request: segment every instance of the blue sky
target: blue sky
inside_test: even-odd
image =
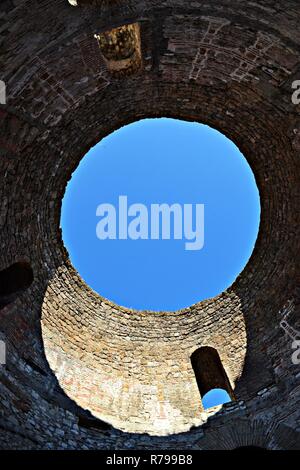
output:
[[[231,399],[229,395],[225,390],[221,389],[213,389],[206,393],[202,399],[202,404],[204,409],[206,409],[210,408],[214,406],[220,405],[231,401]]]
[[[64,242],[74,266],[88,285],[101,295],[121,305],[132,308],[154,310],[176,310],[217,295],[230,286],[246,264],[252,252],[258,231],[260,212],[259,196],[253,174],[247,162],[233,143],[219,132],[205,125],[163,118],[142,120],[124,127],[104,139],[91,149],[81,162],[68,185],[63,201],[61,221]],[[120,194],[128,196],[128,204],[141,203],[149,207],[151,203],[205,204],[205,221],[204,225],[205,241],[203,249],[198,251],[186,251],[184,240],[99,240],[96,235],[96,226],[100,219],[96,215],[97,206],[102,203],[110,203],[117,207]]]

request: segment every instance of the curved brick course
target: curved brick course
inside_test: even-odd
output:
[[[32,285],[16,299],[0,310],[0,340],[7,342],[6,366],[0,366],[0,448],[232,448],[254,444],[273,449],[299,448],[300,366],[292,363],[292,340],[279,325],[286,307],[292,301],[288,323],[300,332],[299,315],[299,160],[297,138],[299,127],[299,108],[292,103],[292,82],[300,77],[299,44],[299,6],[296,0],[253,2],[236,1],[194,2],[189,6],[178,0],[143,2],[117,1],[110,6],[105,2],[92,6],[73,7],[67,1],[10,1],[0,11],[4,74],[1,78],[7,85],[7,105],[0,105],[0,244],[1,248],[0,271],[20,261],[30,263],[34,276]],[[81,159],[91,146],[114,130],[138,119],[156,116],[173,117],[207,123],[224,133],[238,145],[254,171],[261,198],[261,226],[254,252],[247,266],[231,288],[218,297],[177,312],[138,312],[119,307],[100,297],[86,286],[70,264],[62,243],[59,225],[61,200],[68,180]],[[190,357],[202,345],[217,349],[237,400],[222,407],[203,412]],[[94,36],[126,24],[139,24],[141,61],[116,76],[106,63]]]

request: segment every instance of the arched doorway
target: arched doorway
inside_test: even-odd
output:
[[[233,391],[225,370],[223,366],[217,350],[211,347],[205,346],[194,351],[191,357],[191,362],[195,375],[202,401],[209,392],[218,389],[226,392],[232,401],[235,399]],[[224,403],[223,398],[219,403],[215,403],[213,406]],[[204,408],[208,408],[208,406],[204,406]]]

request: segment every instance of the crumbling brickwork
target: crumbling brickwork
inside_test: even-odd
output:
[[[181,0],[151,1],[79,2],[77,7],[64,0],[12,0],[0,5],[1,80],[6,83],[7,103],[0,106],[0,272],[19,262],[30,265],[34,280],[1,306],[0,313],[0,340],[6,342],[6,365],[0,365],[0,448],[5,449],[159,449],[229,449],[251,445],[274,449],[295,449],[300,447],[300,365],[292,362],[292,339],[280,325],[287,305],[291,305],[287,321],[296,332],[300,331],[299,312],[299,151],[300,107],[292,103],[292,82],[300,77],[299,0],[268,0],[252,2],[225,0],[185,2]],[[92,145],[121,126],[142,118],[161,116],[172,117],[205,123],[221,131],[237,144],[253,169],[260,192],[262,214],[258,240],[248,265],[230,288],[220,296],[177,312],[140,312],[122,308],[102,298],[86,286],[69,262],[59,228],[61,203],[66,185],[78,163]],[[214,348],[218,353],[235,400],[221,407],[204,411],[191,361],[193,352],[202,347]],[[121,75],[112,74],[95,36],[125,25],[137,25],[141,66]]]

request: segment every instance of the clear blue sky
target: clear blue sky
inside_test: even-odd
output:
[[[220,405],[231,401],[231,399],[229,395],[225,390],[221,389],[213,389],[206,393],[202,399],[202,404],[204,409],[206,409],[210,408],[214,406]]]
[[[89,286],[103,296],[123,306],[139,309],[162,310],[173,310],[185,307],[218,294],[229,287],[244,267],[252,252],[258,231],[260,212],[259,196],[253,174],[247,162],[233,143],[219,132],[207,126],[170,119],[147,119],[125,126],[104,139],[91,149],[81,162],[68,185],[63,201],[61,222],[64,242],[74,266]],[[103,202],[117,205],[119,195],[127,195],[129,204],[142,203],[149,207],[151,203],[205,204],[205,244],[201,251],[188,251],[184,249],[184,240],[99,240],[96,235],[96,227],[99,219],[96,215],[96,207]]]

